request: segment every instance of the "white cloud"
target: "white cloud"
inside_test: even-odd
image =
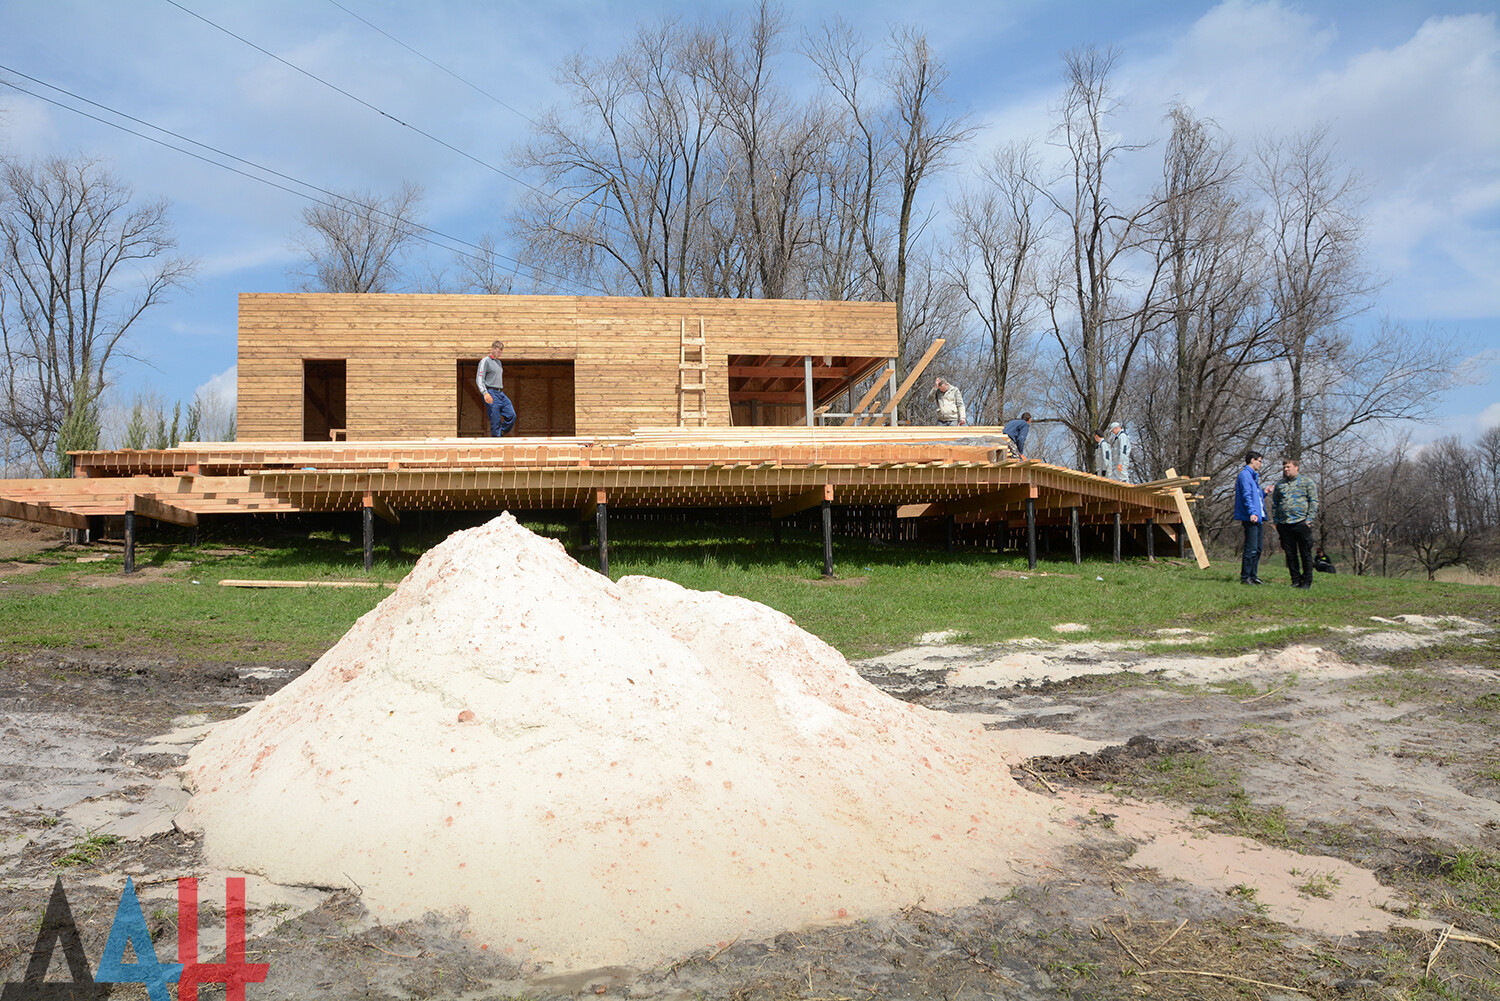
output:
[[[1500,425],[1500,402],[1496,402],[1485,408],[1478,416],[1476,422],[1479,430],[1483,431]]]
[[[232,408],[237,404],[237,364],[210,378],[194,390],[194,398],[213,399],[221,402]]]
[[[1279,4],[1229,0],[1203,16],[1167,53],[1126,67],[1137,117],[1179,96],[1246,144],[1270,133],[1288,134],[1328,122],[1338,150],[1364,181],[1369,245],[1375,266],[1393,279],[1385,297],[1387,306],[1400,313],[1454,316],[1492,315],[1500,309],[1500,284],[1488,263],[1500,259],[1500,236],[1491,226],[1500,198],[1500,36],[1493,13],[1429,18],[1401,43],[1341,56],[1334,28]]]

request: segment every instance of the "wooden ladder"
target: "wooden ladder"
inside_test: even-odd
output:
[[[706,338],[703,319],[699,317],[697,336],[689,336],[689,328],[685,317],[681,321],[681,343],[679,369],[679,427],[704,427],[708,426]]]

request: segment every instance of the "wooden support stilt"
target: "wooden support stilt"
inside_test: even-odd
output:
[[[361,509],[364,565],[365,572],[370,572],[373,568],[374,520],[374,508],[368,493],[365,502]]]
[[[946,553],[952,554],[955,548],[954,543],[955,516],[949,513],[945,518]]]
[[[824,577],[831,577],[833,573],[832,526],[832,506],[830,500],[826,499],[821,503],[822,517],[824,565],[823,572]]]
[[[1074,565],[1081,565],[1081,524],[1080,509],[1077,505],[1070,509],[1070,530]]]
[[[1154,538],[1155,524],[1153,519],[1147,519],[1146,524],[1146,549],[1148,561],[1155,562],[1154,549]]]
[[[608,577],[608,559],[607,502],[603,499],[605,491],[599,491],[600,500],[598,501],[595,513],[595,524],[598,537],[598,552],[600,573]]]
[[[124,515],[125,533],[124,560],[124,573],[129,574],[135,571],[136,517],[133,510],[127,510]]]
[[[199,532],[198,527],[196,524],[190,527],[190,546],[195,547],[199,545]]]
[[[1122,560],[1122,515],[1118,511],[1113,514],[1113,562],[1119,564]]]
[[[1185,558],[1186,554],[1186,535],[1185,531],[1178,530],[1176,538],[1177,546],[1177,554],[1178,558]]]
[[[1035,570],[1037,563],[1037,532],[1035,506],[1035,499],[1028,496],[1025,500],[1026,537],[1028,568]]]

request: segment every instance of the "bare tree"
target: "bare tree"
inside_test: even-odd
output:
[[[453,255],[453,263],[458,269],[458,286],[461,291],[486,294],[512,294],[515,290],[517,274],[516,269],[505,269],[500,266],[495,240],[492,234],[486,232],[477,240],[476,253],[460,252]]]
[[[1357,341],[1349,330],[1322,331],[1315,343],[1316,353],[1303,356],[1298,379],[1302,395],[1300,429],[1286,431],[1288,450],[1294,449],[1298,434],[1304,450],[1320,450],[1337,456],[1339,441],[1375,429],[1390,421],[1427,419],[1442,392],[1463,378],[1459,349],[1439,331],[1428,329],[1417,331],[1387,318],[1380,321],[1372,333]]]
[[[981,167],[978,187],[963,190],[953,203],[955,253],[950,258],[949,275],[977,318],[989,350],[992,408],[997,423],[1003,418],[1009,378],[1017,350],[1026,355],[1030,336],[1027,329],[1036,307],[1035,271],[1037,250],[1043,233],[1036,206],[1038,162],[1029,142],[1005,146]]]
[[[1157,194],[1157,213],[1151,227],[1151,244],[1163,279],[1156,307],[1165,323],[1150,328],[1147,364],[1140,370],[1144,387],[1134,402],[1145,418],[1136,442],[1149,467],[1217,478],[1237,463],[1246,446],[1259,442],[1276,406],[1257,371],[1275,355],[1265,288],[1264,258],[1257,244],[1257,218],[1243,205],[1235,186],[1239,168],[1229,144],[1213,125],[1179,105],[1168,114],[1172,129],[1165,151],[1162,185]]]
[[[642,26],[621,53],[603,62],[576,53],[559,69],[559,80],[573,101],[571,118],[555,109],[543,113],[530,140],[512,155],[518,165],[537,172],[545,189],[533,191],[511,217],[511,229],[533,256],[555,274],[601,284],[609,292],[642,295],[688,295],[696,292],[703,273],[691,259],[724,178],[711,176],[721,100],[710,74],[724,54],[714,33],[666,18],[652,26]]]
[[[342,293],[375,293],[397,291],[405,284],[401,258],[420,232],[417,214],[423,195],[421,187],[405,181],[397,192],[383,197],[371,192],[358,192],[308,206],[302,213],[306,230],[295,238],[295,246],[308,260],[301,272],[303,290]]]
[[[905,293],[908,337],[907,342],[908,354],[897,359],[901,369],[909,369],[939,336],[946,339],[941,362],[927,372],[929,386],[934,375],[946,372],[951,376],[967,376],[965,361],[972,354],[961,335],[967,304],[956,286],[943,271],[940,263],[932,249],[924,245],[913,252],[908,266],[910,272]],[[917,389],[906,398],[905,410],[907,422],[936,423],[936,410],[929,392]],[[961,385],[972,422],[985,402],[989,388],[980,382],[967,380]]]
[[[1154,319],[1151,306],[1162,274],[1159,261],[1142,276],[1129,276],[1126,262],[1141,248],[1145,227],[1156,211],[1153,202],[1125,206],[1116,202],[1107,176],[1120,155],[1142,147],[1124,143],[1109,132],[1109,120],[1118,108],[1108,79],[1117,55],[1090,47],[1066,54],[1067,87],[1053,141],[1066,155],[1065,173],[1056,187],[1039,189],[1050,202],[1064,235],[1061,257],[1043,291],[1061,364],[1057,414],[1073,433],[1079,462],[1086,462],[1093,449],[1091,432],[1115,414],[1139,346]]]
[[[728,173],[736,224],[734,228],[745,248],[744,258],[753,269],[748,277],[759,297],[783,298],[804,294],[804,283],[797,271],[798,259],[811,245],[814,226],[810,209],[829,125],[818,105],[795,106],[774,83],[770,62],[779,52],[786,21],[780,10],[763,1],[743,38],[726,26],[718,55],[710,67],[716,87],[727,155],[738,168]]]
[[[144,312],[189,278],[195,262],[171,254],[175,245],[164,200],[132,205],[132,192],[95,159],[58,157],[26,164],[11,162],[4,165],[0,225],[0,324],[5,363],[0,390],[0,426],[25,442],[39,470],[53,470],[63,464],[52,456],[54,445],[71,417],[97,411],[97,401],[107,388],[111,363],[121,354],[128,331]]]
[[[924,181],[950,163],[955,151],[971,139],[976,129],[962,116],[941,116],[941,109],[947,98],[943,90],[949,72],[935,57],[924,34],[909,26],[893,28],[889,44],[890,52],[887,80],[891,101],[887,124],[896,165],[895,180],[898,197],[894,238],[895,265],[887,296],[897,303],[897,328],[898,350],[905,355],[909,321],[905,307],[908,260],[914,240],[913,223],[918,193]]]
[[[877,296],[888,298],[887,262],[884,247],[887,240],[881,218],[883,196],[893,171],[889,134],[882,119],[879,101],[870,97],[872,82],[867,63],[871,51],[865,39],[841,19],[835,19],[805,41],[804,50],[842,106],[843,114],[835,145],[839,153],[829,160],[839,168],[828,180],[828,206],[836,211],[830,216],[838,240],[821,242],[820,248],[826,255],[830,247],[836,248],[834,259],[840,266],[835,286],[853,289],[852,275],[861,276],[858,286]],[[855,266],[855,248],[863,252],[864,267]]]
[[[1257,152],[1257,181],[1266,199],[1266,250],[1273,269],[1273,307],[1277,320],[1274,330],[1280,343],[1287,371],[1287,453],[1298,458],[1310,444],[1305,428],[1310,399],[1315,395],[1308,383],[1308,366],[1329,353],[1329,339],[1337,337],[1344,321],[1364,309],[1375,286],[1364,267],[1360,245],[1364,225],[1359,213],[1357,177],[1337,161],[1326,124],[1303,134],[1263,142]]]
[[[1485,525],[1500,528],[1500,425],[1496,425],[1481,433],[1475,446],[1478,488],[1480,493]]]

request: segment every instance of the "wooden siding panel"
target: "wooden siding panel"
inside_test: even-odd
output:
[[[707,341],[710,424],[729,426],[728,356],[761,354],[887,357],[895,351],[895,315],[892,303],[866,303],[604,297],[371,294],[363,295],[250,293],[240,295],[238,433],[243,441],[298,440],[302,433],[302,359],[344,359],[347,363],[349,440],[382,440],[455,436],[459,431],[453,379],[457,360],[486,354],[491,340],[503,340],[505,361],[573,361],[572,393],[577,435],[618,434],[635,427],[672,425],[677,422],[680,332],[684,323],[695,332],[701,317]]]

